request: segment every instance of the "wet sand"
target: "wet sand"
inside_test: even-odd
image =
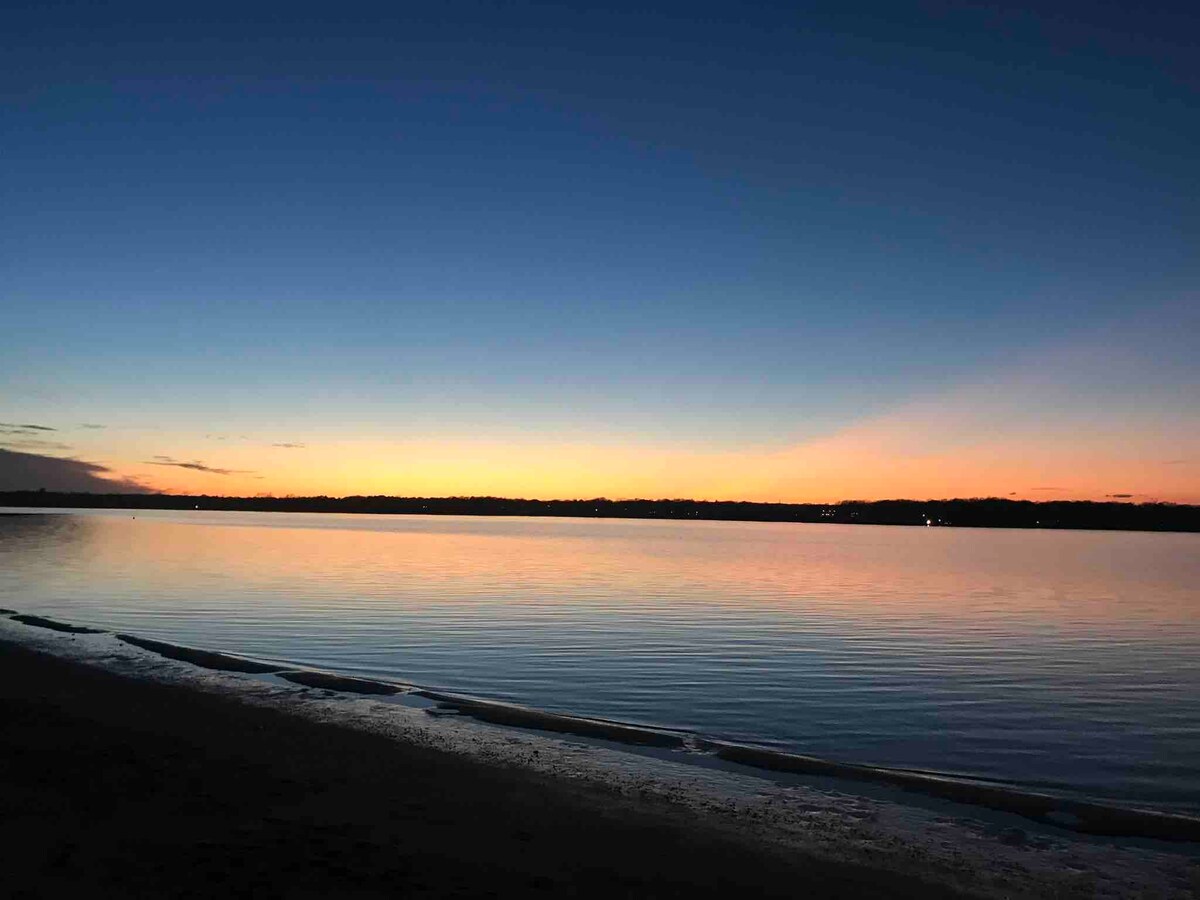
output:
[[[301,897],[350,896],[672,896],[942,897],[963,896],[909,876],[812,857],[765,842],[720,821],[709,822],[654,799],[632,799],[597,787],[438,751],[172,684],[136,679],[0,641],[0,793],[6,893],[10,896],[211,896],[219,894]]]

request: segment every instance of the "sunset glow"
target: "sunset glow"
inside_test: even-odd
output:
[[[801,28],[783,11],[758,10],[759,26],[681,14],[648,31],[637,16],[599,11],[585,29],[566,11],[471,14],[434,13],[371,30],[329,9],[312,19],[247,21],[236,30],[248,54],[235,65],[218,21],[179,32],[151,17],[130,30],[96,12],[48,25],[31,10],[9,68],[8,196],[2,232],[8,252],[0,309],[0,487],[251,495],[475,495],[807,501],[984,496],[1200,503],[1200,371],[1193,143],[1181,129],[1190,95],[1169,51],[1125,64],[1127,27],[1077,42],[1072,25],[1013,14],[1010,33],[979,11],[958,10],[949,29],[881,10],[866,18],[814,12]],[[1083,51],[1108,33],[1105,53]]]

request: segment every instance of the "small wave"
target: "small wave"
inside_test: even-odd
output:
[[[402,687],[384,682],[363,679],[311,670],[293,670],[277,672],[278,676],[290,682],[309,687],[360,694],[383,695],[393,695],[405,691]]]
[[[23,614],[13,614],[12,618],[19,622],[29,625],[67,633],[80,634],[102,634],[104,630],[69,624],[38,616]]]
[[[147,639],[127,634],[116,634],[118,639],[128,644],[146,649],[168,658],[186,662],[205,668],[214,670],[252,674],[272,674],[282,672],[285,667],[260,662],[217,652],[196,649]]]

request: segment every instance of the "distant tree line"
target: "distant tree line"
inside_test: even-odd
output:
[[[761,503],[736,501],[656,500],[542,500],[489,497],[457,497],[435,498],[375,496],[323,497],[231,497],[200,495],[120,493],[111,494],[19,491],[0,493],[0,506],[23,507],[143,509],[187,509],[292,512],[564,517],[751,521],[890,525],[1166,531],[1200,532],[1200,506],[1175,504],[1075,501],[1033,501],[986,498],[919,501],[915,500],[849,501],[830,504]]]

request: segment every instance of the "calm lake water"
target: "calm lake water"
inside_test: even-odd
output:
[[[435,687],[555,710],[691,729],[712,736],[840,759],[961,773],[1162,809],[1200,812],[1200,535],[656,521],[226,513],[80,511],[76,514],[0,517],[0,606],[186,644]]]

